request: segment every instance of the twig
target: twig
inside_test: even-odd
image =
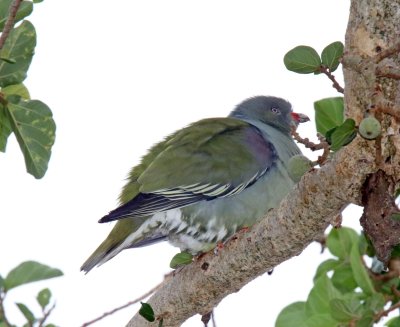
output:
[[[323,146],[323,153],[322,155],[318,157],[317,162],[320,166],[324,163],[326,162],[330,153],[330,148],[328,143],[323,136],[319,132],[317,135],[321,145]]]
[[[381,51],[375,58],[375,63],[379,63],[380,62],[384,59],[395,54],[400,52],[400,42],[389,48],[388,49]]]
[[[43,327],[45,322],[51,313],[53,309],[54,309],[56,304],[54,303],[52,307],[50,307],[50,309],[45,312],[44,313],[43,317],[39,320],[39,325],[36,327]]]
[[[398,273],[394,271],[390,271],[384,274],[376,274],[371,272],[370,274],[369,274],[371,278],[377,281],[379,281],[386,282],[390,280],[398,277]],[[370,271],[370,269],[365,265],[368,270]]]
[[[7,318],[5,314],[4,305],[3,306],[4,301],[4,297],[5,293],[1,292],[0,293],[0,320],[5,326],[6,327],[11,327],[11,325]]]
[[[375,72],[377,77],[384,77],[393,79],[398,80],[400,79],[400,70],[397,66],[396,68],[394,61],[389,63],[383,62],[383,63],[377,65]]]
[[[393,305],[386,310],[383,310],[377,313],[374,317],[374,321],[377,322],[383,317],[388,315],[391,312],[399,308],[400,308],[400,302],[397,302],[397,303]]]
[[[302,138],[295,129],[292,129],[292,135],[295,140],[300,143],[304,145],[313,151],[324,149],[324,145],[320,143],[321,144],[318,144],[314,143],[307,138]]]
[[[163,281],[144,294],[138,298],[127,303],[110,311],[104,313],[100,316],[88,322],[84,323],[81,327],[85,327],[94,324],[94,323],[99,321],[110,315],[114,314],[114,313],[134,304],[135,304],[149,296],[159,289],[163,284],[165,282],[165,278]]]
[[[211,319],[212,315],[212,311],[211,311],[207,313],[203,315],[202,314],[201,321],[203,322],[204,326],[205,327],[207,327],[209,322]]]
[[[400,298],[400,292],[397,288],[396,285],[392,285],[391,288],[392,293],[398,298]],[[396,277],[398,277],[397,275]]]
[[[4,93],[0,92],[0,104],[4,106],[7,106],[8,103],[5,97]]]
[[[213,310],[212,313],[211,318],[213,327],[217,327],[216,323],[215,314],[215,310]]]
[[[397,122],[400,122],[400,109],[391,108],[391,107],[378,106],[378,107],[370,109],[375,111],[377,112],[381,112],[390,115],[395,118]]]
[[[318,157],[317,161],[313,162],[314,164],[318,164],[321,166],[327,159],[329,155],[330,151],[329,145],[326,141],[322,135],[318,134],[318,136],[320,143],[318,144],[312,142],[307,138],[302,138],[295,129],[292,129],[292,135],[294,139],[298,142],[302,144],[307,148],[311,149],[312,151],[323,150],[323,154],[322,155]]]
[[[400,74],[393,72],[378,72],[377,75],[379,77],[384,77],[393,79],[397,80],[400,80]]]
[[[320,72],[324,73],[333,83],[333,85],[332,85],[338,92],[343,94],[344,92],[344,88],[341,86],[340,85],[335,78],[335,77],[325,65],[321,65],[320,68]]]
[[[22,1],[23,0],[14,0],[10,7],[9,13],[1,35],[0,38],[0,50],[2,49],[9,34],[14,25],[15,18],[18,10]]]

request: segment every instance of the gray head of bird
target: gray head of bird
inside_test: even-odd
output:
[[[292,112],[292,105],[287,101],[281,98],[270,96],[257,96],[247,99],[242,102],[230,113],[230,117],[248,120],[256,120],[274,127],[289,135],[293,127],[297,127],[298,124],[304,122],[309,121],[309,119],[306,115],[299,113]]]

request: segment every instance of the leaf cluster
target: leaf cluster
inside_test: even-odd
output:
[[[357,129],[354,119],[348,119],[344,120],[344,106],[343,97],[333,97],[319,100],[314,103],[315,115],[317,131],[324,136],[333,152],[348,144],[357,136]],[[343,54],[344,46],[339,40],[326,46],[320,56],[315,49],[309,46],[301,45],[294,48],[287,52],[284,58],[284,63],[287,69],[294,72],[302,74],[308,74],[312,73],[317,74],[324,73],[334,82],[333,86],[340,92],[344,91],[338,84],[332,74],[338,67]]]
[[[20,264],[9,272],[4,279],[0,274],[0,327],[15,327],[7,319],[4,309],[4,301],[9,291],[17,287],[34,282],[61,276],[64,274],[60,270],[34,261],[27,261]],[[48,288],[44,288],[37,294],[36,299],[41,309],[42,315],[41,317],[37,317],[25,304],[18,302],[16,305],[27,321],[23,326],[24,327],[42,326],[45,327],[55,327],[55,324],[44,324],[55,305],[51,305],[51,292]]]
[[[330,149],[333,151],[337,151],[342,147],[350,143],[357,135],[357,128],[354,120],[349,118],[345,120],[344,117],[344,106],[343,97],[332,97],[319,100],[314,103],[316,126],[318,133],[322,134],[330,145]]]
[[[4,44],[0,50],[0,151],[5,153],[8,137],[14,132],[24,157],[27,171],[36,178],[42,178],[46,172],[51,154],[51,149],[54,143],[56,126],[50,108],[40,100],[31,100],[29,92],[23,83],[25,79],[33,57],[36,44],[36,32],[34,26],[27,20],[22,19],[31,14],[33,7],[33,2],[41,2],[37,1],[22,1],[17,13],[15,22],[23,20],[18,26],[12,28]],[[5,24],[12,4],[12,0],[1,0],[0,5],[0,30],[4,33]]]
[[[317,269],[314,279],[314,285],[310,292],[306,301],[293,303],[282,310],[276,321],[276,327],[287,327],[291,326],[310,327],[322,326],[327,327],[343,327],[347,326],[362,327],[372,326],[390,311],[386,312],[385,308],[390,304],[394,311],[400,304],[399,292],[400,282],[398,274],[391,276],[389,272],[381,270],[377,273],[367,266],[364,259],[368,255],[373,255],[371,248],[364,235],[358,235],[353,229],[343,227],[339,229],[332,229],[326,240],[326,245],[331,254],[335,257],[322,262]],[[396,317],[387,322],[387,326],[391,327],[400,326],[400,317]]]
[[[334,72],[338,67],[340,63],[340,59],[343,54],[344,47],[343,42],[337,41],[330,44],[324,48],[320,56],[315,49],[309,46],[302,45],[298,46],[287,52],[284,58],[284,63],[287,69],[294,72],[302,74],[308,74],[312,73],[317,74],[322,73],[324,69],[328,69],[330,72]]]

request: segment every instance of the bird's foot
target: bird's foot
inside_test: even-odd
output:
[[[237,233],[245,233],[250,231],[250,227],[249,226],[245,226],[240,229],[239,230]]]
[[[220,242],[216,244],[218,245],[214,248],[214,255],[216,255],[216,257],[219,253],[224,247],[224,243]]]

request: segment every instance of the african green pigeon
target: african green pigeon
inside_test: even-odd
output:
[[[99,220],[101,223],[119,220],[109,235],[83,265],[81,269],[87,272],[95,266],[100,265],[112,258],[124,249],[145,246],[164,240],[168,241],[182,250],[195,254],[206,252],[225,241],[240,229],[252,225],[270,209],[276,207],[285,195],[290,191],[294,184],[287,171],[288,160],[293,156],[301,153],[291,136],[291,129],[301,122],[309,120],[307,116],[292,112],[290,103],[280,98],[269,96],[256,96],[248,99],[239,104],[227,118],[215,118],[200,120],[172,134],[151,148],[139,164],[130,171],[127,183],[123,189],[120,198],[121,205]]]

